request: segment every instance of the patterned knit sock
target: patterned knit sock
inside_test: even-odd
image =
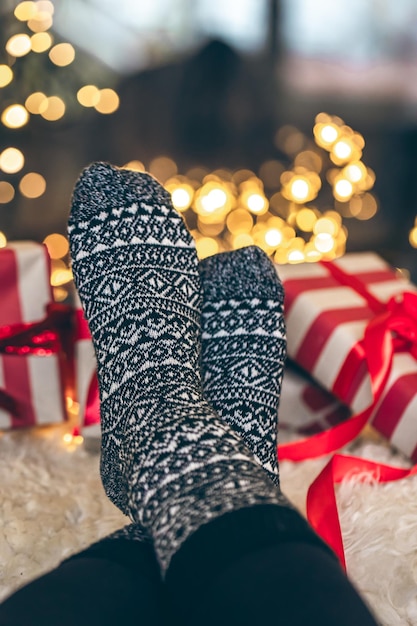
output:
[[[204,295],[202,314],[202,367],[204,392],[207,399],[223,420],[232,426],[274,481],[279,484],[277,453],[277,415],[286,351],[285,327],[283,313],[283,289],[269,257],[258,247],[248,247],[236,251],[223,253],[205,259],[199,264]]]
[[[200,339],[201,287],[195,248],[182,220],[172,207],[170,197],[156,181],[148,176],[98,163],[84,171],[75,187],[69,224],[69,233],[75,281],[90,329],[97,357],[103,439],[101,472],[104,486],[109,497],[151,534],[162,571],[166,571],[172,557],[187,538],[203,525],[227,512],[263,504],[282,505],[287,503],[237,434],[222,421],[203,397],[200,374],[201,343]]]

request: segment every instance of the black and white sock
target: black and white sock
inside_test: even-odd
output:
[[[221,420],[203,396],[200,374],[201,345],[200,332],[202,292],[194,244],[181,218],[173,209],[169,195],[155,180],[148,176],[98,163],[84,171],[75,187],[69,224],[69,234],[75,281],[91,331],[97,358],[101,405],[102,433],[102,480],[108,496],[151,534],[162,569],[166,570],[172,557],[186,539],[204,524],[231,511],[262,504],[287,505],[285,500],[237,434]]]
[[[277,413],[286,353],[285,326],[283,314],[283,288],[268,256],[259,247],[249,247],[217,255],[200,261],[199,267],[203,291],[202,320],[202,371],[204,395],[218,415],[242,437],[247,446],[275,483],[279,483],[277,455]],[[131,524],[137,528],[137,534],[128,526],[113,534],[112,539],[127,538],[138,541],[146,541],[146,533],[135,524]]]
[[[203,290],[202,329],[202,369],[204,394],[219,416],[237,432],[274,482],[279,483],[277,455],[277,415],[286,351],[286,341],[283,311],[284,292],[271,261],[261,249],[252,246],[203,259],[200,264],[200,268]]]

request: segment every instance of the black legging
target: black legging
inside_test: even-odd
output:
[[[164,583],[160,579],[159,570],[151,545],[124,539],[104,540],[62,563],[58,568],[22,588],[0,606],[0,626],[116,626],[120,624],[141,626],[250,625],[272,624],[286,626],[375,626],[376,622],[330,552],[307,533],[305,541],[277,536],[272,543],[271,521],[275,513],[269,510],[259,516],[238,511],[206,525],[187,541],[174,558]]]

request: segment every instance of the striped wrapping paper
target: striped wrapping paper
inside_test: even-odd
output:
[[[67,418],[65,405],[63,361],[60,353],[44,355],[34,353],[22,354],[0,354],[0,401],[4,394],[10,399],[12,408],[6,403],[0,403],[0,429],[7,429],[49,424],[61,422]],[[1,297],[0,316],[0,328],[11,325],[38,322],[46,317],[47,312],[46,307],[53,299],[50,283],[50,262],[46,247],[32,242],[14,242],[0,250],[0,293]]]
[[[351,415],[351,410],[334,397],[331,393],[321,387],[307,375],[288,360],[285,368],[279,407],[279,427],[305,435],[311,435],[328,429],[346,419]]]
[[[350,253],[330,263],[322,263],[277,266],[277,271],[283,282],[286,294],[285,307],[289,356],[321,385],[350,407],[354,413],[361,411],[372,403],[373,399],[365,358],[356,368],[348,369],[349,358],[362,338],[369,322],[384,311],[390,298],[401,302],[403,292],[417,293],[417,288],[402,277],[375,253]],[[401,351],[394,354],[390,375],[381,396],[372,411],[371,420],[373,426],[397,448],[413,460],[417,462],[417,359],[409,352]]]
[[[101,438],[98,392],[98,386],[96,374],[96,370],[97,364],[91,337],[78,295],[79,294],[75,294],[75,300],[74,304],[76,313],[75,344],[75,364],[76,390],[77,400],[79,404],[79,422],[82,435],[86,438],[97,440]]]

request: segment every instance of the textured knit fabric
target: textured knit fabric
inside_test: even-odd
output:
[[[68,227],[75,282],[91,332],[97,359],[101,406],[102,438],[102,481],[108,497],[150,534],[163,572],[183,542],[202,525],[228,512],[261,504],[287,505],[286,501],[235,432],[222,422],[203,396],[200,372],[202,292],[194,243],[182,219],[173,208],[169,194],[150,176],[97,163],[86,169],[76,184]]]
[[[274,481],[278,484],[277,439],[277,415],[286,351],[285,327],[283,312],[284,292],[272,263],[266,254],[257,247],[249,247],[207,258],[200,263],[200,269],[204,294],[202,314],[202,363],[204,395],[223,420],[232,426],[241,436],[251,451]]]

